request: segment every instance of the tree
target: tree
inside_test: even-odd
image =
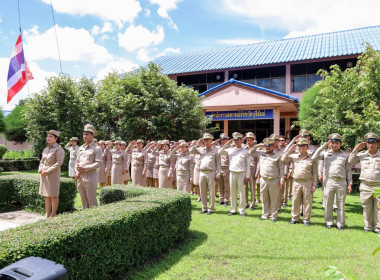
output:
[[[6,128],[6,136],[8,141],[12,141],[18,143],[22,143],[26,141],[27,140],[25,126],[26,126],[26,122],[24,114],[26,109],[26,107],[23,101],[19,101],[21,102],[14,108],[10,114],[6,116],[4,120]]]
[[[4,133],[6,130],[6,126],[4,120],[4,116],[1,110],[0,111],[0,133]]]
[[[343,71],[336,65],[331,66],[331,71],[321,70],[319,72],[324,79],[318,82],[315,87],[320,88],[316,95],[313,105],[301,107],[300,113],[301,117],[299,123],[301,127],[310,130],[313,134],[314,139],[325,141],[331,133],[338,133],[343,136],[345,145],[352,147],[358,142],[363,140],[363,136],[370,131],[376,133],[380,133],[380,114],[379,110],[380,90],[380,52],[374,51],[371,47],[367,46],[365,52],[359,56],[356,66]],[[308,110],[307,114],[301,110]]]

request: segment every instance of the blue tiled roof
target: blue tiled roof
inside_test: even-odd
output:
[[[233,84],[233,83],[249,87],[255,89],[263,91],[274,94],[278,96],[279,96],[291,99],[295,101],[298,101],[298,98],[293,96],[282,93],[268,89],[254,85],[236,80],[232,78],[231,79],[210,89],[198,95],[198,97],[204,96],[205,95],[213,91],[229,84]]]
[[[314,59],[340,56],[360,54],[365,48],[362,42],[367,42],[376,50],[380,50],[380,26],[374,26],[355,29],[294,38],[263,42],[258,43],[193,52],[175,55],[163,56],[152,61],[162,66],[164,74],[174,74],[223,69],[271,64]]]

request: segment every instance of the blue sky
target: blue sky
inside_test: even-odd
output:
[[[323,0],[317,1],[293,0],[145,0],[53,0],[54,11],[58,41],[61,55],[63,72],[73,77],[85,76],[100,80],[112,70],[127,71],[143,65],[158,56],[180,53],[203,49],[213,48],[300,36],[380,24],[378,13],[380,9],[380,1],[372,0]],[[25,57],[35,78],[6,106],[8,64],[19,32],[17,0],[0,0],[0,105],[5,109],[11,109],[20,99],[39,91],[46,85],[45,78],[59,74],[60,70],[50,0],[20,0],[21,21],[23,33]]]

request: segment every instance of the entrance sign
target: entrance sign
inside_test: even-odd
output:
[[[225,120],[248,120],[253,119],[251,120],[258,119],[273,119],[273,109],[263,109],[261,110],[250,110],[228,111],[216,111],[206,112],[206,117],[209,117],[212,121]]]

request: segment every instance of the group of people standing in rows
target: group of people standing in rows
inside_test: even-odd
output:
[[[297,224],[302,216],[304,225],[310,226],[313,193],[317,187],[318,179],[322,182],[326,227],[333,228],[333,209],[337,211],[336,227],[343,231],[345,223],[345,205],[346,193],[352,191],[352,165],[361,163],[360,186],[360,194],[365,225],[364,231],[380,232],[380,196],[373,198],[373,188],[380,185],[380,165],[379,136],[373,133],[367,133],[361,143],[349,154],[341,149],[342,137],[338,134],[331,134],[327,142],[317,149],[310,144],[311,136],[309,132],[303,129],[289,144],[284,137],[274,134],[257,145],[254,133],[248,132],[245,136],[238,132],[234,132],[231,139],[223,132],[217,140],[210,134],[206,132],[200,140],[171,142],[169,140],[151,141],[144,147],[144,140],[131,141],[128,145],[123,141],[93,141],[97,130],[91,125],[86,125],[83,131],[84,144],[79,147],[77,138],[73,137],[65,147],[70,151],[69,175],[75,178],[84,209],[97,205],[96,192],[98,185],[102,187],[113,184],[127,184],[131,176],[133,185],[166,188],[173,188],[198,195],[198,199],[202,204],[201,214],[211,215],[215,208],[216,193],[219,189],[219,204],[230,205],[229,216],[238,214],[245,218],[247,208],[253,209],[262,198],[262,213],[260,220],[269,220],[276,222],[282,207],[286,207],[288,200],[292,197],[291,224]],[[41,177],[40,194],[45,196],[46,218],[55,216],[58,203],[60,168],[64,158],[64,151],[57,143],[59,132],[52,130],[47,135],[48,146],[44,149],[39,170]],[[366,147],[366,151],[358,152]]]

